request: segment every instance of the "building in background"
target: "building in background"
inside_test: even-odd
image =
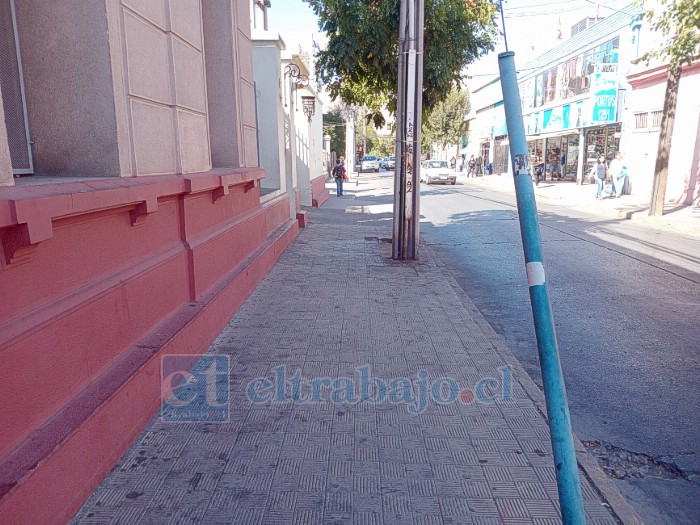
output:
[[[627,104],[627,111],[623,126],[621,146],[633,191],[650,195],[652,187],[664,100],[666,95],[667,64],[657,64],[648,66],[640,65],[632,69],[627,78],[630,88]],[[683,68],[680,82],[668,169],[666,201],[674,204],[700,206],[700,96],[700,59]]]
[[[503,96],[499,77],[477,77],[475,81],[471,82],[470,97],[470,111],[466,117],[467,127],[467,138],[462,140],[466,143],[461,151],[466,164],[472,156],[477,161],[475,172],[479,175],[494,173],[499,174],[504,174],[509,172],[507,133],[503,103]]]
[[[667,62],[657,59],[648,64],[642,62],[632,65],[627,74],[627,82],[629,86],[622,132],[621,147],[628,170],[632,192],[651,195],[664,101],[666,97]],[[666,201],[677,205],[700,206],[700,96],[700,60],[696,60],[683,67],[679,85],[674,127],[669,158]],[[662,35],[651,31],[647,21],[641,19],[634,25],[634,55],[640,56],[661,46]]]
[[[279,177],[279,171],[260,169],[251,34],[251,3],[237,0],[136,2],[129,0],[60,1],[0,0],[0,117],[0,259],[0,348],[5,374],[0,386],[3,408],[0,412],[0,514],[6,523],[65,523],[132,443],[161,405],[160,360],[166,354],[202,354],[298,233],[297,202],[286,192],[260,195],[266,180]],[[256,10],[270,3],[255,1]]]
[[[628,89],[626,76],[632,59],[636,57],[636,41],[641,10],[636,5],[630,5],[603,19],[588,17],[572,27],[571,37],[525,64],[518,64],[518,79],[524,122],[531,164],[544,163],[562,179],[583,182],[595,161],[601,154],[610,160],[620,148],[626,93]],[[464,152],[468,156],[481,157],[484,165],[492,167],[493,173],[510,173],[509,149],[500,78],[484,79],[472,91],[472,110],[468,118],[470,131],[468,144]]]
[[[630,5],[597,22],[588,18],[572,28],[572,37],[554,48],[520,67],[519,82],[524,122],[531,164],[543,163],[563,179],[583,181],[598,157],[602,155],[611,160],[620,147],[626,89],[626,74],[633,56],[634,22],[640,18],[641,10],[635,5]]]

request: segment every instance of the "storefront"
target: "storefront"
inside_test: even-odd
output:
[[[489,174],[488,168],[490,161],[490,141],[485,141],[480,144],[480,155],[477,161],[477,167],[476,165],[477,174],[481,175],[485,174]]]
[[[530,160],[533,165],[544,164],[548,179],[583,181],[600,153],[610,160],[618,148],[621,128],[618,112],[618,60],[619,36],[561,58],[557,62],[551,63],[520,82],[525,129],[528,140]]]
[[[509,151],[509,142],[506,135],[494,138],[494,145],[493,173],[499,175],[508,173]]]
[[[611,125],[611,126],[589,129],[585,131],[585,157],[584,174],[586,179],[596,161],[600,156],[604,156],[607,162],[613,159],[615,154],[619,149],[621,133],[621,124]]]
[[[551,177],[550,173],[555,173],[552,178],[560,180],[570,180],[575,181],[577,177],[580,137],[579,133],[568,133],[563,135],[549,136],[545,138],[534,139],[528,141],[528,149],[531,165],[535,166],[544,162],[547,173],[547,178]]]

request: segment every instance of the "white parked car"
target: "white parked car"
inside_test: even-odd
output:
[[[361,167],[361,172],[373,171],[379,172],[380,168],[379,164],[379,160],[376,156],[370,155],[365,155],[362,160]]]
[[[433,159],[424,161],[421,165],[420,180],[428,184],[435,183],[451,184],[456,185],[457,176],[456,172],[450,166],[449,162],[446,160],[434,160]]]

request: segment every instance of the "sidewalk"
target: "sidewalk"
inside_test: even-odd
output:
[[[172,423],[156,417],[76,515],[72,523],[281,523],[436,524],[560,523],[555,473],[541,394],[435,255],[423,244],[419,263],[399,263],[391,261],[391,177],[363,175],[346,183],[346,197],[332,197],[323,208],[311,210],[308,225],[210,348],[208,356],[230,356],[230,423]],[[588,524],[636,523],[636,516],[581,445],[577,444]]]
[[[594,198],[596,189],[594,184],[579,185],[571,181],[553,181],[547,180],[535,187],[535,193],[538,198],[554,204],[582,209],[590,213],[609,217],[634,220],[656,228],[673,230],[695,236],[700,236],[700,207],[678,206],[671,204],[665,204],[665,215],[661,217],[649,217],[648,212],[650,199],[648,195],[636,193],[625,195],[618,199],[606,198],[598,200]],[[458,180],[458,184],[486,186],[501,190],[514,193],[514,187],[512,177],[505,175],[489,175],[481,177],[468,178],[462,173]]]

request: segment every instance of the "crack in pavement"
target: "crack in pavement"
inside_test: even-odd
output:
[[[683,479],[693,484],[700,485],[700,477],[697,472],[685,471],[672,462],[664,460],[660,457],[632,451],[615,446],[610,443],[602,441],[582,441],[587,450],[595,456],[600,466],[609,477],[622,480],[641,479],[648,477],[663,479]]]

